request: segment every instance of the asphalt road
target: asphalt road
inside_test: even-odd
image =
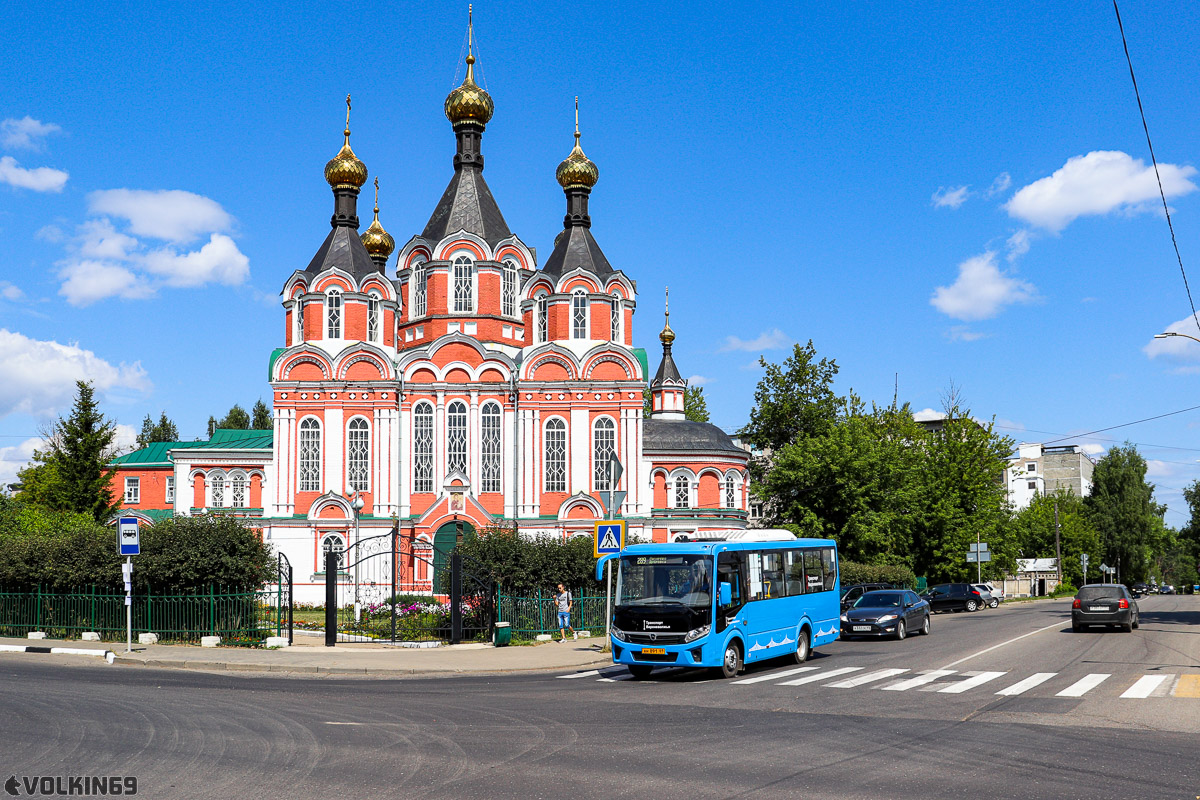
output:
[[[1200,653],[1200,597],[1152,597],[1143,600],[1140,631],[1070,633],[1069,603],[1023,604],[975,613],[935,615],[932,636],[896,641],[841,641],[821,649],[802,672],[795,664],[769,663],[728,682],[691,670],[658,670],[650,681],[628,681],[620,668],[582,673],[396,680],[311,680],[84,665],[49,656],[0,655],[0,776],[136,775],[141,796],[176,798],[324,798],[336,796],[523,798],[703,797],[908,798],[1194,798],[1200,795],[1200,696]]]

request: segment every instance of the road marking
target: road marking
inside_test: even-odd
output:
[[[1090,674],[1063,690],[1058,692],[1056,696],[1069,697],[1080,697],[1103,682],[1110,677],[1110,674]]]
[[[1055,628],[1064,629],[1064,623],[1057,622],[1052,624],[1030,632],[985,649],[945,665],[942,669],[947,669],[958,665],[964,662],[1030,636]]]
[[[600,674],[600,670],[592,670],[588,671],[571,674],[556,676],[561,679],[569,679],[586,677]]]
[[[753,684],[761,682],[773,680],[784,677],[818,669],[817,667],[805,666],[745,679],[733,681],[733,684]]]
[[[880,688],[887,691],[904,691],[930,683],[941,677],[955,674],[956,670],[934,670],[927,673],[892,684]]]
[[[1009,696],[1019,695],[1043,683],[1059,673],[1051,672],[1049,673],[1037,673],[1019,682],[997,692],[996,695]]]
[[[805,677],[789,681],[782,682],[777,685],[786,686],[796,686],[862,670],[864,667],[846,667],[832,670],[814,675],[810,675]]]
[[[611,678],[603,677],[597,679],[597,682],[614,682],[628,680],[632,679],[632,675],[625,675]]]
[[[1135,698],[1139,699],[1148,697],[1161,684],[1170,676],[1164,675],[1147,675],[1142,677],[1131,686],[1119,697],[1123,698]]]
[[[1200,698],[1200,674],[1185,674],[1180,676],[1174,691],[1175,697]]]
[[[978,686],[1007,674],[1007,672],[983,672],[961,681],[937,690],[941,693],[963,693]]]
[[[902,674],[910,671],[907,669],[891,668],[893,669],[885,669],[837,682],[825,685],[832,688],[854,688],[869,683]]]

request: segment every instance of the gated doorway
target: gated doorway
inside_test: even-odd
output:
[[[456,520],[442,524],[435,533],[433,543],[433,589],[435,594],[449,594],[449,554],[466,538],[475,536],[475,529],[468,521]]]

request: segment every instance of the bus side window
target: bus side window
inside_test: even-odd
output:
[[[837,571],[835,561],[835,552],[834,548],[823,548],[821,552],[824,580],[823,587],[825,591],[833,591],[837,577]]]
[[[788,596],[795,596],[805,594],[803,551],[799,549],[791,549],[784,552],[787,589]]]
[[[803,552],[805,564],[805,584],[807,593],[824,591],[824,579],[821,555],[818,549],[808,549]]]
[[[764,597],[769,598],[786,597],[788,593],[784,578],[783,553],[779,551],[762,552],[762,575],[764,587]]]

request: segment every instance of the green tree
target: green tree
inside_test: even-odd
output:
[[[684,400],[684,415],[687,420],[695,422],[709,422],[710,418],[702,386],[689,386],[685,389]],[[652,392],[647,388],[644,392],[644,417],[650,418],[652,409]]]
[[[544,595],[561,582],[573,589],[597,590],[599,586],[594,577],[595,558],[590,537],[574,537],[565,541],[548,535],[531,540],[521,537],[511,523],[500,523],[474,537],[465,538],[456,548],[465,558],[464,563],[473,571],[478,564],[496,583],[500,593],[519,596],[537,596],[539,590]]]
[[[795,345],[791,356],[781,365],[769,363],[760,356],[759,364],[766,370],[755,391],[755,407],[751,410],[749,423],[738,433],[744,441],[762,452],[774,451],[805,436],[820,435],[833,424],[843,406],[842,400],[833,392],[832,383],[838,372],[837,362],[823,358],[816,362],[816,351],[810,339],[807,345]]]
[[[255,430],[273,430],[273,422],[270,409],[266,405],[261,398],[253,405],[252,414],[251,428]]]
[[[159,442],[171,442],[178,441],[178,431],[174,422],[169,419],[163,410],[158,423],[154,422],[149,414],[144,418],[141,430],[137,437],[137,447],[142,448],[152,443]]]
[[[206,438],[211,439],[218,425],[217,421],[214,416],[210,416],[207,423],[207,433]]]
[[[1090,558],[1088,579],[1094,581],[1100,577],[1098,570],[1103,551],[1100,538],[1087,513],[1083,499],[1064,489],[1049,495],[1036,495],[1029,505],[1014,516],[1011,525],[1018,556],[1025,558],[1056,558],[1055,533],[1055,510],[1057,505],[1063,579],[1076,587],[1084,584],[1080,556],[1086,552]]]
[[[235,404],[224,417],[214,426],[218,429],[228,429],[245,430],[250,428],[251,424],[251,417],[240,405]]]
[[[18,498],[26,502],[40,504],[52,509],[87,514],[97,520],[105,519],[121,504],[112,489],[115,425],[101,414],[90,382],[78,381],[76,398],[70,415],[65,419],[60,417],[51,430],[46,450],[36,454],[33,462],[18,474],[23,486]]]
[[[1085,501],[1088,516],[1101,538],[1104,560],[1111,566],[1119,566],[1122,581],[1139,581],[1148,578],[1149,557],[1156,535],[1161,529],[1161,520],[1166,508],[1153,501],[1153,486],[1145,481],[1147,465],[1133,443],[1126,442],[1124,446],[1113,447],[1097,464],[1092,477],[1093,490]]]

